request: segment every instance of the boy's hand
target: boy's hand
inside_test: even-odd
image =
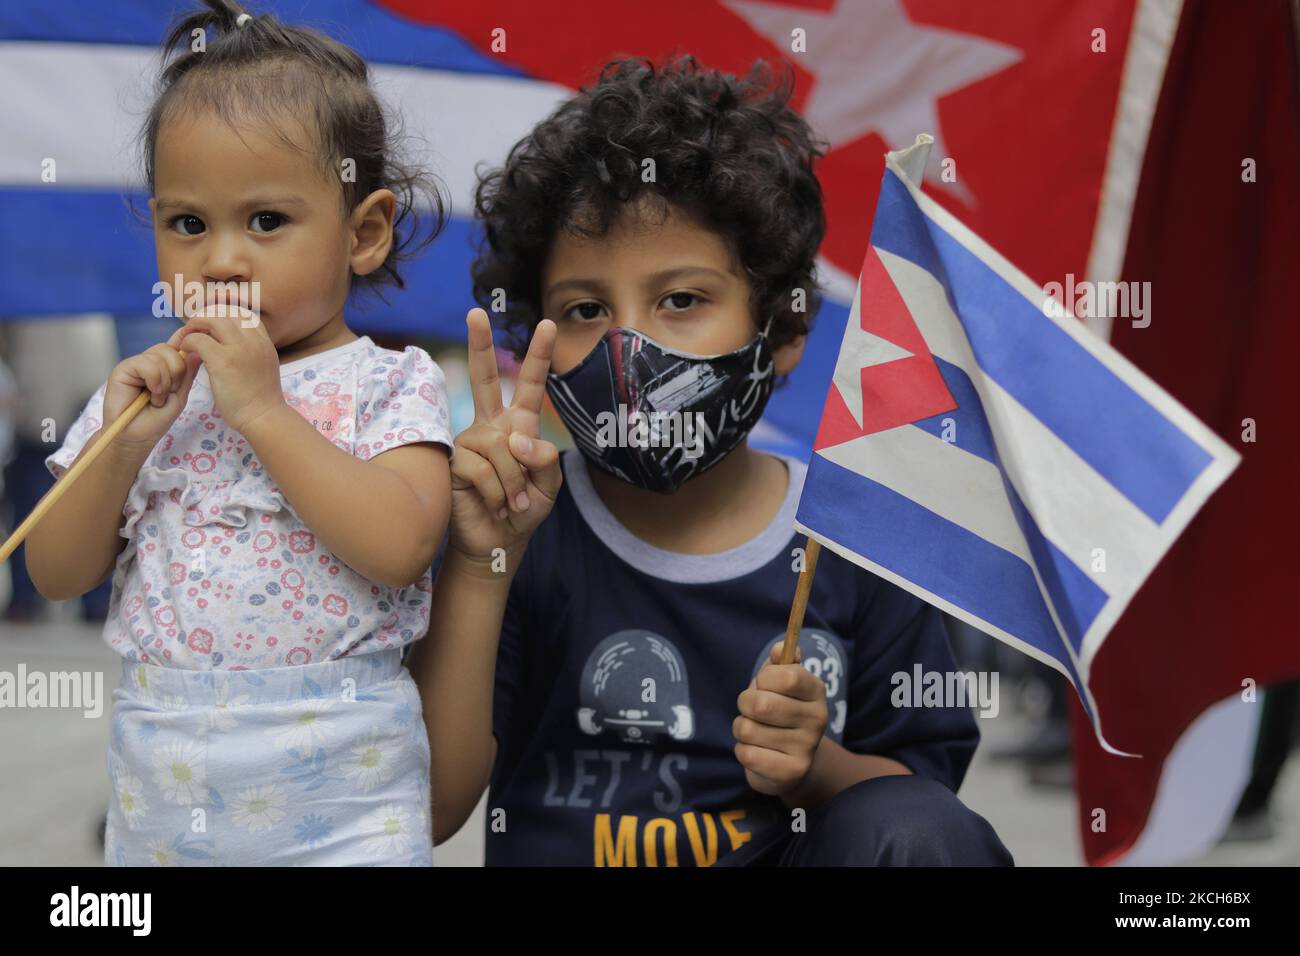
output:
[[[139,395],[142,389],[151,393],[151,400],[116,438],[116,443],[146,452],[151,451],[185,407],[200,360],[198,356],[188,352],[184,358],[177,349],[185,329],[178,329],[166,343],[160,343],[139,354],[125,358],[112,370],[106,384],[103,411],[103,428],[113,423]]]
[[[768,662],[738,699],[740,714],[733,723],[733,735],[737,741],[734,751],[745,771],[748,784],[758,792],[779,796],[797,787],[811,770],[815,753],[825,731],[828,719],[825,683],[798,663],[782,665],[777,663],[784,640],[773,645]]]
[[[510,407],[503,406],[500,380],[487,313],[477,307],[467,313],[469,370],[475,407],[475,423],[456,436],[451,468],[452,503],[449,545],[476,564],[490,564],[495,547],[518,552],[549,513],[563,481],[556,446],[540,438],[540,417],[556,331],[555,323],[544,319],[536,328],[518,378]]]
[[[234,304],[207,306],[202,313],[186,316],[179,347],[187,353],[197,353],[207,369],[215,403],[226,423],[242,434],[250,423],[264,412],[286,404],[281,383],[279,354],[265,327],[255,313]]]

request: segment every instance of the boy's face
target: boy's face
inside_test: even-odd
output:
[[[181,114],[162,123],[155,148],[155,198],[151,200],[160,280],[170,286],[178,273],[184,283],[257,282],[261,319],[277,348],[303,340],[340,312],[349,290],[352,232],[341,208],[341,184],[328,178],[307,153],[293,150],[276,137],[256,128],[233,129],[218,117],[204,112]],[[182,303],[173,303],[178,319]]]
[[[586,240],[561,229],[554,240],[542,274],[542,316],[553,319],[559,326],[550,371],[561,375],[581,362],[611,327],[624,327],[643,332],[662,345],[689,353],[711,355],[735,351],[750,342],[759,331],[750,302],[751,286],[723,238],[674,207],[661,223],[659,214],[644,215],[644,207],[633,206],[602,236]],[[785,374],[795,365],[802,350],[802,341],[775,350],[776,374]]]

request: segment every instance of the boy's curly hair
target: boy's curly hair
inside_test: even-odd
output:
[[[794,81],[788,66],[775,83],[767,63],[757,61],[746,78],[704,68],[689,54],[659,66],[644,58],[620,58],[605,64],[595,85],[583,88],[513,147],[503,167],[480,176],[474,207],[486,230],[472,270],[474,299],[489,310],[497,288],[506,291],[504,322],[510,347],[521,357],[541,314],[541,272],[552,241],[561,228],[587,238],[605,234],[631,200],[678,207],[724,238],[737,255],[749,279],[755,315],[760,325],[772,316],[771,343],[774,348],[804,335],[821,299],[814,277],[815,257],[825,231],[821,189],[811,167],[827,148],[788,104]],[[655,182],[642,181],[643,160],[654,159]],[[797,311],[795,290],[803,290],[803,311]]]
[[[162,122],[187,110],[210,109],[233,127],[251,117],[263,121],[294,149],[312,148],[319,164],[330,175],[341,179],[343,212],[350,213],[369,193],[386,187],[396,195],[393,246],[381,267],[367,276],[352,275],[352,287],[378,291],[386,284],[405,286],[398,267],[436,237],[446,224],[446,204],[438,181],[416,165],[402,162],[397,155],[401,134],[373,91],[368,63],[351,48],[314,29],[284,24],[270,14],[254,15],[232,0],[202,0],[203,7],[178,20],[162,44],[163,62],[156,96],[140,133],[146,183],[153,194],[156,142]],[[286,116],[304,120],[319,140],[309,146],[294,141],[282,130]],[[429,216],[424,231],[416,207],[420,195],[428,198]],[[342,161],[355,162],[354,178],[342,177]],[[201,47],[194,42],[199,35],[206,37]]]

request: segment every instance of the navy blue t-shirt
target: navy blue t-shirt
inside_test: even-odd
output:
[[[737,701],[784,632],[797,577],[795,550],[805,543],[792,527],[806,466],[790,458],[788,495],[775,519],[758,537],[724,553],[688,556],[653,547],[625,529],[599,500],[579,452],[563,454],[565,483],[555,506],[528,546],[508,599],[496,668],[493,726],[499,748],[489,791],[486,849],[487,865],[710,865],[742,845],[763,843],[790,832],[790,811],[780,799],[752,791],[733,751]],[[894,707],[891,674],[956,670],[939,609],[829,551],[822,551],[801,637],[802,661],[828,686],[828,736],[853,752],[885,755],[957,791],[980,737],[974,718],[966,707]]]

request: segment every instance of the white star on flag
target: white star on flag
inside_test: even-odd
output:
[[[834,384],[859,427],[863,425],[862,369],[909,357],[913,354],[899,346],[862,328],[858,300],[855,295],[854,303],[847,321],[833,377]]]
[[[851,142],[876,131],[892,149],[910,145],[919,131],[933,132],[935,157],[946,158],[953,155],[945,148],[936,103],[938,99],[1000,71],[1023,58],[1022,51],[1003,44],[951,30],[912,23],[899,0],[868,4],[840,2],[831,13],[749,0],[723,0],[728,6],[793,60],[800,62],[817,80],[802,112],[817,134],[828,140],[832,149]],[[797,27],[806,30],[807,54],[791,53],[792,31]],[[954,190],[971,206],[974,199],[959,181],[940,185]]]

